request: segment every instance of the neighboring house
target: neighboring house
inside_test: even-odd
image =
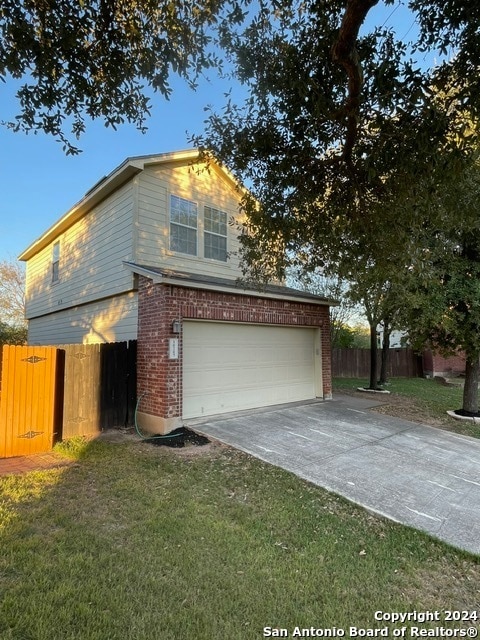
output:
[[[30,344],[56,344],[125,341],[138,338],[137,369],[140,425],[152,432],[165,433],[181,425],[182,419],[300,400],[331,397],[331,361],[329,337],[329,300],[281,286],[268,286],[259,290],[239,284],[238,231],[240,191],[230,173],[213,161],[208,170],[197,162],[198,151],[180,152],[130,158],[92,188],[84,198],[19,256],[26,262],[26,308]]]
[[[390,335],[389,340],[389,348],[404,348],[408,346],[408,336],[406,332],[399,330],[393,330]],[[384,328],[382,324],[377,325],[378,348],[383,348],[383,340]]]
[[[453,356],[445,357],[430,350],[425,350],[422,355],[423,371],[425,376],[432,377],[456,377],[465,373],[466,362],[464,352],[459,352]]]
[[[434,352],[429,349],[425,349],[421,355],[423,375],[426,377],[455,377],[465,373],[465,356],[464,352],[459,352],[455,355],[446,357]],[[408,333],[400,330],[396,330],[391,333],[389,344],[391,349],[399,349],[409,346]],[[383,325],[377,326],[378,344],[380,349],[383,345]]]

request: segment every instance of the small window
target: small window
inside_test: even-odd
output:
[[[174,195],[171,195],[170,202],[170,249],[173,251],[196,256],[197,254],[197,204]]]
[[[227,215],[225,212],[206,206],[204,208],[204,257],[226,262],[227,260]]]
[[[60,242],[55,242],[53,246],[52,253],[52,283],[59,282],[59,273],[60,251]]]

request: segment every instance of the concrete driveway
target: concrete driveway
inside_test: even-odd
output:
[[[370,399],[336,395],[332,401],[290,405],[216,417],[206,420],[187,423],[199,432],[244,451],[272,464],[282,467],[315,484],[337,493],[370,510],[394,520],[427,532],[459,548],[480,554],[480,440],[458,435],[431,427],[383,415],[369,410],[380,403]]]

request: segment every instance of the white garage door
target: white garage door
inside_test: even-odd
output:
[[[319,346],[316,329],[265,326],[225,323],[195,322],[190,321],[183,324],[183,417],[188,418],[315,398],[317,389],[321,388],[321,374]]]

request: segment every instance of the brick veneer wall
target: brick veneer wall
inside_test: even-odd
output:
[[[444,357],[439,354],[435,354],[430,351],[426,351],[423,355],[423,366],[425,375],[442,376],[457,375],[465,372],[466,363],[465,358],[465,354],[463,351],[449,357]]]
[[[234,293],[227,293],[187,288],[164,284],[156,284],[141,275],[139,279],[138,305],[137,391],[142,397],[140,404],[140,412],[167,419],[180,417],[182,413],[182,334],[176,335],[172,332],[173,320],[195,319],[309,327],[321,327],[323,398],[331,398],[331,355],[329,310],[327,306],[273,299]],[[169,360],[169,338],[179,338],[179,359]]]

